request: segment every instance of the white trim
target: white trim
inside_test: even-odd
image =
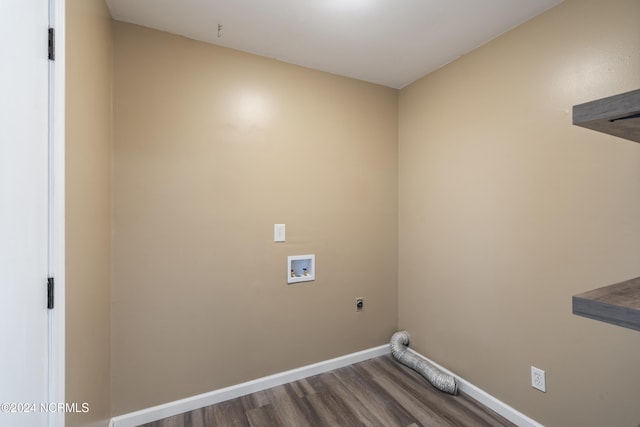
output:
[[[259,391],[329,371],[390,353],[389,345],[383,345],[369,349],[317,363],[232,386],[180,400],[160,405],[135,412],[114,417],[111,421],[110,427],[134,427],[182,413],[253,393]]]
[[[52,198],[53,209],[51,250],[52,248],[51,272],[55,278],[55,308],[49,312],[50,336],[49,363],[49,402],[60,403],[65,401],[65,57],[65,37],[66,29],[65,22],[66,0],[49,0],[50,25],[55,28],[55,60],[50,65],[50,76],[49,80],[51,101],[50,124],[52,128],[49,133],[52,140],[52,150],[50,163],[53,170],[51,175],[53,179]],[[49,427],[65,427],[65,411],[50,413],[48,420]]]
[[[465,393],[473,399],[487,407],[520,427],[544,427],[543,425],[525,415],[481,389],[424,356],[410,348],[409,351],[427,361],[445,373],[452,375],[456,378],[458,386],[458,390]]]

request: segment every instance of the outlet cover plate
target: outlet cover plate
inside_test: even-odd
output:
[[[535,367],[531,365],[531,383],[532,387],[546,393],[546,380],[545,371]]]
[[[285,224],[274,224],[274,242],[285,242],[286,240],[285,234],[286,226]]]

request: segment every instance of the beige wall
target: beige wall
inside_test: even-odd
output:
[[[386,343],[397,324],[397,91],[391,89],[315,71],[123,23],[114,24],[114,215],[112,343],[113,405],[115,415],[178,399]],[[316,254],[316,282],[286,286],[286,255]],[[273,243],[273,223],[287,224],[287,243]],[[365,297],[365,312],[355,313],[355,297]]]
[[[111,114],[112,40],[111,19],[102,0],[66,0],[66,56],[66,321],[66,402],[90,403],[90,411],[86,414],[67,414],[66,426],[106,426],[110,417],[110,298],[111,270],[110,250],[111,208]]]
[[[640,421],[640,343],[638,332],[571,315],[571,295],[640,275],[640,144],[571,126],[572,105],[640,87],[640,1],[567,0],[566,2],[400,91],[399,213],[399,327],[411,331],[415,348],[507,403],[548,426],[637,426]],[[547,394],[540,393],[530,387],[530,365],[547,370]]]
[[[273,61],[126,24],[115,23],[115,113],[113,290],[110,283],[111,35],[106,9],[101,1],[67,0],[67,401],[91,402],[90,414],[68,416],[67,425],[106,425],[111,392],[114,416],[384,343],[396,328],[396,291],[399,295],[399,327],[411,331],[413,347],[531,417],[549,426],[637,425],[640,419],[637,333],[571,315],[571,295],[636,276],[640,242],[640,152],[637,144],[570,125],[573,104],[637,88],[640,83],[640,30],[635,21],[640,12],[639,1],[570,0],[400,91],[399,105],[396,91]],[[316,253],[319,268],[316,283],[286,286],[284,275],[286,254]],[[537,392],[528,385],[531,364],[547,371],[548,393]],[[399,131],[400,263],[396,267],[398,127]],[[287,223],[287,243],[272,243],[273,223]],[[111,360],[113,388],[109,378],[109,298],[113,299]],[[366,310],[357,315],[352,308],[357,296],[365,296]]]

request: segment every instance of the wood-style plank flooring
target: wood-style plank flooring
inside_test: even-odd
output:
[[[279,426],[298,427],[339,426],[416,427],[421,426],[486,427],[515,426],[510,422],[494,412],[480,405],[463,393],[453,396],[438,391],[419,374],[394,360],[391,356],[387,355],[290,383],[147,424],[142,427],[275,427]]]

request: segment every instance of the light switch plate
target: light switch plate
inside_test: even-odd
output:
[[[285,224],[274,224],[274,242],[285,242]]]

